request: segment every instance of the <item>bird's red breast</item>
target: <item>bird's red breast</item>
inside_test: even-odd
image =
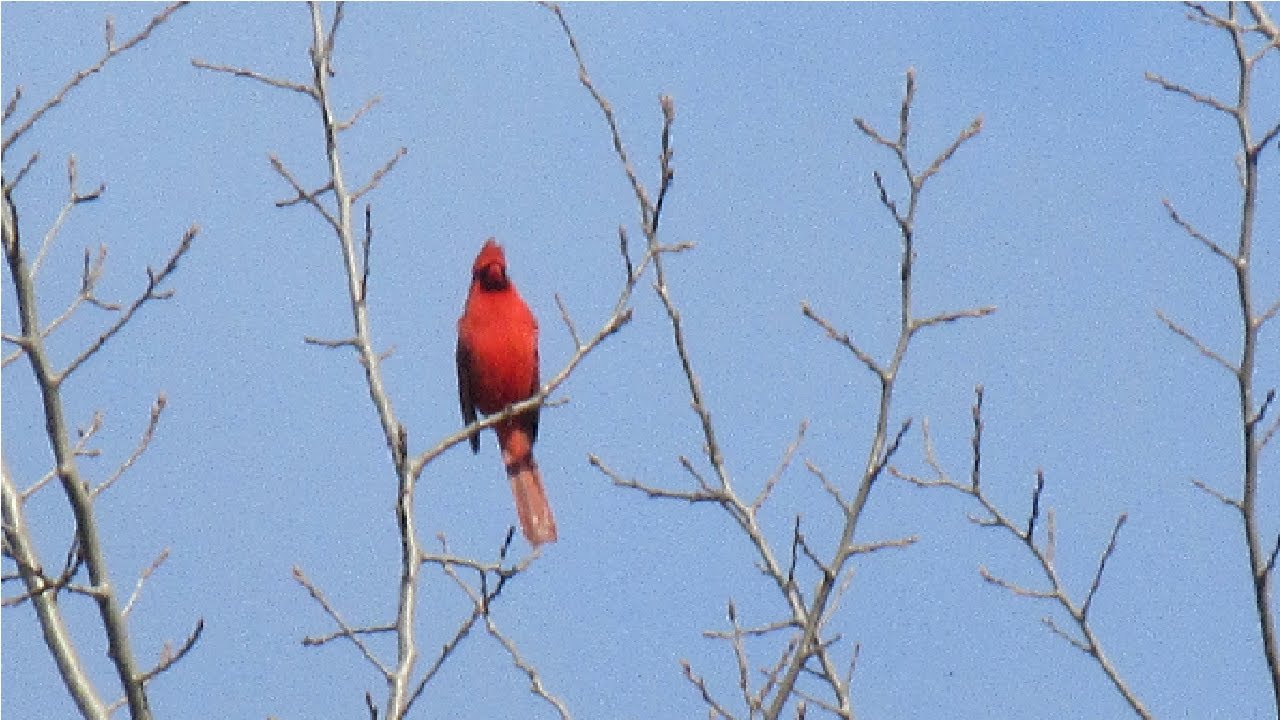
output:
[[[460,375],[466,370],[470,403],[483,414],[492,414],[535,393],[538,388],[538,327],[536,319],[508,277],[504,252],[491,238],[484,244],[473,265],[472,280],[464,312],[458,323],[459,352],[466,354],[466,367],[459,366]]]

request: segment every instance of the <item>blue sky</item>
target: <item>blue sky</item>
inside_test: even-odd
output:
[[[1233,381],[1158,322],[1159,307],[1230,356],[1239,351],[1238,309],[1228,268],[1167,221],[1162,198],[1227,246],[1238,223],[1234,128],[1223,118],[1143,81],[1145,70],[1224,97],[1234,90],[1234,64],[1225,36],[1186,21],[1176,5],[595,4],[566,7],[594,80],[614,105],[642,178],[656,183],[661,93],[676,100],[676,180],[662,220],[665,239],[698,244],[670,262],[670,282],[734,480],[758,488],[806,417],[811,429],[797,456],[852,486],[869,443],[877,386],[871,374],[799,313],[802,300],[883,358],[895,339],[897,237],[870,179],[879,168],[902,193],[893,158],[857,132],[855,115],[891,133],[907,66],[918,71],[911,154],[922,167],[978,114],[986,126],[927,186],[919,216],[916,304],[922,314],[993,303],[996,315],[921,334],[905,364],[893,418],[930,418],[943,465],[964,475],[973,385],[986,385],[985,483],[1007,510],[1021,516],[1038,466],[1058,516],[1061,571],[1079,598],[1118,513],[1130,515],[1093,612],[1103,642],[1131,686],[1159,717],[1268,718],[1271,702],[1237,517],[1189,483],[1193,477],[1239,493],[1238,423]],[[312,211],[272,205],[291,194],[266,161],[271,152],[309,182],[325,172],[318,116],[306,98],[191,67],[192,57],[305,81],[310,30],[304,5],[195,4],[88,81],[11,149],[6,178],[34,151],[42,157],[15,194],[28,244],[38,240],[65,196],[65,156],[75,153],[83,186],[108,185],[102,200],[74,210],[42,272],[41,314],[51,319],[77,287],[83,247],[109,246],[102,296],[131,297],[193,222],[202,230],[173,281],[177,296],[147,309],[67,386],[68,415],[80,426],[102,409],[101,460],[85,462],[91,477],[104,478],[133,447],[157,392],[169,403],[151,451],[98,505],[115,582],[123,588],[166,546],[172,557],[150,581],[131,623],[143,659],[206,619],[199,648],[150,690],[156,713],[174,717],[355,717],[383,685],[352,647],[301,648],[300,638],[332,627],[289,574],[299,564],[353,623],[381,623],[392,615],[397,562],[392,473],[358,365],[348,354],[303,345],[302,336],[344,337],[350,323],[336,242]],[[536,5],[352,4],[339,35],[333,88],[348,111],[375,94],[383,101],[344,137],[348,175],[359,182],[403,145],[409,153],[375,193],[370,305],[377,344],[396,347],[384,375],[415,452],[460,428],[452,357],[472,256],[491,234],[506,245],[512,276],[541,321],[544,375],[559,369],[573,351],[553,299],[559,292],[583,330],[604,320],[623,278],[615,243],[620,222],[638,238],[636,205],[554,17]],[[577,717],[687,717],[704,713],[696,691],[680,676],[681,657],[730,697],[736,681],[732,654],[700,632],[726,628],[725,603],[733,597],[747,623],[774,620],[780,604],[723,511],[654,501],[613,487],[585,461],[592,452],[628,476],[675,489],[690,485],[677,456],[698,457],[702,442],[659,301],[642,286],[632,323],[587,360],[562,391],[572,402],[544,412],[537,451],[562,538],[505,591],[494,617]],[[965,498],[888,479],[874,490],[860,540],[920,535],[916,547],[862,558],[834,628],[862,647],[853,690],[861,717],[1115,717],[1126,708],[1095,664],[1040,625],[1050,608],[983,584],[977,566],[1032,583],[1034,568],[1010,537],[969,525]],[[104,16],[132,35],[160,6],[20,3],[3,7],[3,98],[22,85],[24,116],[99,54]],[[477,457],[457,446],[423,473],[418,510],[424,541],[443,531],[456,551],[490,558],[515,515],[491,435]],[[473,635],[422,699],[418,717],[552,716],[493,640]],[[3,710],[17,718],[72,713],[28,608],[4,610]],[[49,469],[28,366],[4,370],[4,455],[25,484]],[[780,546],[799,512],[817,543],[832,543],[838,519],[818,484],[797,462],[780,483],[764,522]],[[1264,159],[1254,275],[1262,304],[1279,294],[1276,152]],[[445,640],[468,605],[448,579],[428,567],[421,614],[425,650]],[[28,505],[46,557],[58,559],[69,531],[56,487]],[[1254,106],[1259,127],[1280,119],[1276,55],[1259,65]],[[64,363],[106,320],[86,310],[50,341]],[[1275,447],[1261,466],[1264,534],[1280,530]],[[89,603],[66,602],[90,661],[106,671]],[[1258,387],[1276,386],[1280,357],[1272,331],[1260,347]],[[896,461],[923,473],[921,436],[913,429]],[[11,281],[4,274],[4,331],[15,331]]]

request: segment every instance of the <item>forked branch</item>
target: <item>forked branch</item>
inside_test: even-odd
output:
[[[1060,574],[1056,561],[1056,524],[1053,511],[1045,506],[1043,496],[1046,484],[1044,472],[1038,470],[1026,520],[1021,522],[995,504],[980,476],[984,422],[982,412],[985,390],[978,385],[972,410],[973,427],[971,476],[967,482],[955,481],[942,467],[937,457],[928,424],[923,428],[925,462],[934,472],[934,476],[928,478],[904,472],[895,467],[889,470],[893,475],[924,488],[950,488],[975,499],[984,514],[969,517],[974,524],[1003,530],[1017,539],[1034,560],[1048,587],[1032,587],[1001,577],[981,565],[978,572],[984,581],[1022,597],[1053,602],[1070,617],[1075,627],[1075,633],[1064,630],[1050,616],[1043,619],[1048,628],[1093,659],[1136,714],[1143,718],[1152,718],[1151,713],[1121,675],[1104,649],[1089,616],[1102,583],[1104,574],[1118,546],[1119,532],[1127,520],[1127,514],[1118,515],[1108,542],[1099,559],[1093,577],[1082,601],[1074,601]]]

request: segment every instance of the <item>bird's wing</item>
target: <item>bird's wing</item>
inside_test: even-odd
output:
[[[469,349],[460,335],[456,350],[456,358],[459,404],[465,425],[470,425],[476,421],[477,415],[471,391],[471,359]],[[474,454],[479,452],[480,433],[473,433],[469,439]]]

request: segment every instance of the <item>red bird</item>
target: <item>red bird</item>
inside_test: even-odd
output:
[[[469,424],[476,420],[477,412],[489,415],[535,394],[539,389],[538,325],[532,313],[508,277],[504,251],[491,237],[484,244],[473,264],[471,284],[464,311],[458,322],[458,340],[456,354],[460,405],[464,421]],[[513,493],[518,517],[526,539],[534,547],[557,540],[556,526],[532,450],[538,431],[539,408],[507,419],[494,426]],[[479,453],[479,433],[469,438],[473,452]]]

